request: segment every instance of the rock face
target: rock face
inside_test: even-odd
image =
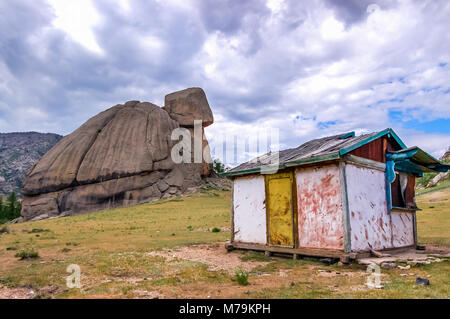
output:
[[[426,188],[429,188],[437,186],[440,182],[445,180],[449,178],[450,174],[450,172],[446,172],[444,173],[442,172],[438,174],[427,184]]]
[[[21,190],[25,176],[28,170],[51,148],[63,137],[59,135],[50,133],[24,132],[19,133],[0,133],[0,196],[5,196],[14,191],[20,195]]]
[[[449,148],[443,156],[442,155],[441,161],[448,160],[450,160],[450,146]]]
[[[194,120],[201,120],[204,127],[214,122],[204,91],[197,87],[169,94],[166,98],[169,104],[162,108],[148,102],[130,101],[122,105],[117,105],[93,117],[72,133],[65,137],[48,152],[42,158],[28,173],[25,180],[23,190],[24,196],[22,214],[22,220],[37,219],[65,215],[71,215],[115,207],[128,206],[181,194],[189,188],[198,185],[210,172],[210,165],[204,161],[200,163],[187,163],[175,164],[171,157],[172,147],[178,142],[171,139],[172,130],[182,127],[190,128]],[[203,146],[207,147],[207,142],[203,142]]]

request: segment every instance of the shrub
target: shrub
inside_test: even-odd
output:
[[[212,164],[212,168],[215,173],[220,174],[225,172],[225,165],[221,163],[222,162],[218,159],[214,159]]]
[[[20,217],[21,208],[21,204],[16,195],[13,191],[8,197],[4,203],[2,196],[1,198],[0,196],[0,223],[3,223],[16,218]]]
[[[248,285],[248,272],[244,271],[246,270],[238,269],[235,273],[236,279],[239,285],[246,286]]]
[[[212,230],[213,233],[217,233],[221,231],[220,228],[214,227]]]
[[[34,233],[49,232],[51,231],[47,229],[33,228],[32,230],[28,232],[29,234]]]
[[[28,259],[32,259],[40,257],[39,256],[38,252],[33,249],[29,250],[23,250],[16,254],[15,256],[16,258],[20,258],[20,260]]]
[[[71,249],[64,247],[61,251],[64,253],[71,251]]]

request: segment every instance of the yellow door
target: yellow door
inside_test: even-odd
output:
[[[293,178],[291,173],[280,173],[266,176],[266,182],[268,199],[268,203],[267,207],[269,243],[272,245],[294,247],[293,223],[292,185]]]

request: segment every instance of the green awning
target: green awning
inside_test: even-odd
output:
[[[450,165],[442,163],[438,160],[429,154],[417,147],[411,147],[402,150],[391,152],[386,155],[388,161],[390,160],[395,162],[395,169],[397,170],[409,172],[416,174],[423,172],[446,172],[450,169]]]

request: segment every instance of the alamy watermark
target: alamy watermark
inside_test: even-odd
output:
[[[260,167],[262,174],[272,174],[277,172],[279,168],[279,130],[276,128],[256,128],[251,136],[245,136],[241,134],[231,134],[227,132],[213,137],[213,148],[211,149],[205,138],[201,120],[195,120],[193,129],[183,128],[183,127],[174,129],[171,134],[171,138],[175,143],[172,148],[171,153],[171,158],[173,162],[177,164],[186,163],[212,163],[212,157],[221,159],[225,164],[251,161],[256,167]]]
[[[371,274],[367,277],[366,286],[371,289],[380,289],[384,287],[381,284],[381,270],[380,266],[374,263],[370,263],[365,271]]]
[[[66,286],[71,289],[74,288],[81,288],[81,269],[79,265],[75,264],[72,264],[67,267],[66,272],[70,273],[70,275],[66,277]]]

